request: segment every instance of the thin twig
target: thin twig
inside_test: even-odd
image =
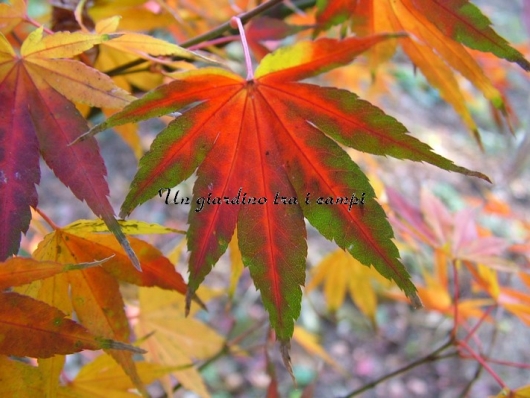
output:
[[[234,41],[239,39],[239,36],[235,35],[231,35],[229,36],[225,36],[212,40],[209,41],[205,43],[200,43],[196,45],[189,47],[189,50],[193,51],[201,49],[207,47],[215,46],[216,45],[223,44]]]
[[[24,21],[38,28],[42,27],[44,31],[48,34],[53,35],[54,33],[52,30],[39,23],[39,22],[30,17],[26,15],[26,16],[24,19]]]
[[[179,45],[182,47],[187,48],[196,44],[206,41],[214,39],[218,37],[225,32],[233,28],[229,20],[216,28],[194,38],[184,42]],[[281,3],[284,0],[270,0],[264,3],[245,13],[238,15],[244,25],[246,23],[254,17],[260,14]]]
[[[479,379],[482,372],[484,368],[482,367],[480,363],[478,363],[474,374],[470,381],[468,382],[460,394],[458,398],[466,398],[468,395],[474,383]],[[459,356],[462,358],[462,355]],[[472,358],[471,356],[468,357]]]
[[[456,264],[456,260],[452,260],[451,264],[453,269],[454,279],[454,298],[453,302],[454,308],[454,322],[453,329],[451,334],[454,341],[457,337],[457,332],[459,321],[458,300],[459,302],[459,288],[460,290],[459,283],[458,272]]]
[[[496,306],[490,306],[482,315],[478,322],[469,330],[468,334],[464,339],[467,343],[472,336],[478,329],[484,321],[489,315],[495,307]]]
[[[482,362],[478,361],[478,366],[473,377],[469,382],[461,393],[460,398],[466,398],[473,385],[480,377],[482,373],[485,368],[482,364]],[[494,328],[487,355],[484,355],[481,351],[480,357],[489,362],[488,357],[491,353],[494,346],[495,341],[498,335],[498,328]],[[460,358],[470,358],[476,360],[476,358],[470,355],[468,356],[464,354],[460,353]],[[498,310],[496,316],[500,315]],[[492,309],[496,307],[490,307]],[[465,341],[467,342],[467,338]],[[499,307],[496,308],[499,309]]]
[[[479,350],[478,358],[482,358],[484,361],[477,360],[477,354],[465,354],[460,351],[460,358],[467,359],[472,359],[477,361],[477,368],[473,376],[469,381],[460,394],[458,398],[463,398],[467,397],[473,385],[480,377],[484,369],[483,363],[490,362],[494,362],[488,359],[489,355],[494,346],[495,341],[498,334],[498,328],[494,328],[490,344],[488,348],[488,354],[484,354],[481,349],[482,345],[480,340],[476,337],[476,332],[490,314],[496,307],[499,311],[499,306],[493,305],[488,308],[482,315],[478,322],[469,330],[467,335],[461,342],[470,348],[468,341],[472,338],[476,341],[480,351]],[[457,348],[461,343],[457,342]],[[473,272],[472,268],[469,268],[472,273]],[[498,316],[498,310],[496,316]]]
[[[229,344],[230,346],[239,344],[240,342],[253,333],[261,328],[267,323],[267,319],[263,319],[260,321],[256,322],[253,326],[242,332],[242,333],[235,337],[230,340]]]
[[[104,73],[111,77],[124,74],[124,72],[136,66],[137,66],[150,61],[140,58],[122,65],[114,68],[106,72],[102,72]]]
[[[522,369],[525,369],[530,370],[530,364],[520,363],[495,359],[487,357],[483,357],[486,362],[490,363],[495,364]],[[475,358],[470,355],[463,354],[459,356],[464,359],[473,359]]]
[[[133,74],[138,73],[147,72],[151,71],[151,68],[149,67],[142,67],[144,68],[135,69],[129,70],[131,69],[125,70],[123,70],[117,73],[114,73],[113,76],[121,76]]]
[[[402,373],[404,373],[416,367],[425,363],[431,362],[456,355],[456,353],[452,353],[449,355],[439,356],[441,355],[437,355],[442,352],[454,344],[453,340],[449,339],[447,342],[437,349],[423,357],[405,366],[383,376],[344,396],[343,398],[348,398],[353,397],[373,388],[379,384],[385,381]]]
[[[504,382],[496,372],[486,363],[485,359],[478,354],[464,341],[459,341],[457,344],[458,346],[463,348],[482,366],[495,380],[502,388],[506,388],[506,384]]]

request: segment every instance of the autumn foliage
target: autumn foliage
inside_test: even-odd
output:
[[[150,396],[152,382],[168,395],[183,387],[207,398],[209,391],[199,372],[202,366],[224,355],[254,355],[239,346],[246,333],[230,339],[194,315],[208,308],[207,301],[228,294],[232,299],[245,266],[268,314],[269,332],[260,354],[270,380],[267,396],[279,396],[278,374],[267,348],[277,339],[287,371],[294,377],[290,357],[291,339],[339,371],[345,372],[302,326],[297,325],[303,299],[322,285],[328,312],[334,315],[344,304],[346,292],[376,330],[378,302],[383,299],[442,314],[454,324],[445,341],[425,359],[432,362],[452,348],[454,356],[475,360],[499,384],[499,396],[524,396],[529,387],[507,386],[488,363],[495,361],[470,343],[478,327],[491,320],[492,311],[501,307],[529,326],[530,278],[516,260],[528,254],[528,245],[515,245],[480,226],[469,207],[455,213],[425,188],[414,203],[376,177],[374,155],[393,158],[393,165],[416,162],[418,169],[431,164],[489,190],[492,182],[485,172],[466,168],[439,154],[396,119],[350,90],[321,84],[350,65],[367,71],[377,94],[397,53],[422,74],[427,82],[454,109],[473,138],[478,157],[485,148],[467,100],[471,84],[490,104],[494,118],[513,132],[517,119],[505,97],[503,79],[491,80],[482,65],[487,58],[501,71],[513,65],[526,76],[530,64],[521,51],[497,34],[481,10],[467,0],[247,1],[180,1],[68,2],[60,7],[51,1],[45,13],[37,13],[23,0],[0,3],[0,262],[0,396]],[[127,143],[140,161],[117,219],[109,198],[106,167],[95,135],[113,128]],[[85,202],[95,215],[95,220],[73,220],[66,227],[57,226],[39,207],[37,187],[41,179],[40,158],[77,199]],[[125,220],[139,206],[153,199],[177,202],[174,189],[192,178],[193,194],[178,199],[190,206],[186,231],[139,220]],[[232,273],[223,293],[203,286],[204,280],[228,249]],[[309,228],[338,247],[307,272]],[[69,380],[62,375],[67,355],[87,350],[104,350]],[[138,122],[161,117],[167,124],[144,152],[137,128]],[[183,236],[169,251],[157,247],[155,236]],[[413,269],[402,260],[399,252],[428,259],[427,263]],[[228,48],[240,40],[244,51],[236,70]],[[22,234],[32,234],[40,240],[31,254],[21,241]],[[489,196],[484,207],[492,214],[500,213],[503,203]],[[524,289],[501,284],[500,272],[512,275]],[[187,246],[187,282],[177,270]],[[508,206],[502,214],[508,222],[519,222]],[[462,298],[463,284],[468,283],[474,295]]]

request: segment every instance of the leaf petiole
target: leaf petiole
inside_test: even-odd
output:
[[[231,25],[235,23],[239,30],[242,44],[244,52],[247,71],[247,81],[250,81],[254,79],[253,69],[252,64],[250,53],[246,37],[243,25],[241,19],[238,17],[232,17],[231,21]]]
[[[59,228],[43,211],[37,207],[33,209],[37,212],[48,225],[54,230],[60,229]]]

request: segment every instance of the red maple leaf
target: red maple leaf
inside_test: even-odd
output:
[[[18,252],[21,232],[27,232],[31,218],[30,206],[35,208],[38,202],[36,187],[40,179],[39,158],[40,154],[63,184],[70,188],[78,199],[86,201],[95,214],[102,218],[126,249],[138,268],[139,264],[116,220],[108,197],[109,191],[106,179],[106,169],[96,141],[91,139],[78,146],[68,146],[72,140],[87,129],[87,122],[68,98],[92,105],[120,108],[130,102],[131,96],[114,85],[109,77],[78,61],[68,59],[110,38],[105,35],[61,32],[45,37],[41,28],[32,32],[21,46],[20,55],[16,53],[5,37],[0,32],[0,257],[0,261]]]

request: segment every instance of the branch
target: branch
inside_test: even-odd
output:
[[[225,32],[233,28],[232,27],[230,21],[227,21],[216,28],[194,38],[184,42],[179,45],[182,47],[187,48],[202,42],[214,39],[218,37]],[[251,20],[254,17],[268,10],[276,5],[280,4],[284,0],[270,0],[247,12],[241,14],[237,16],[241,21],[244,24]]]
[[[393,372],[387,374],[381,377],[346,395],[341,398],[348,398],[353,397],[373,388],[379,384],[385,381],[402,373],[404,373],[422,364],[432,362],[441,359],[454,356],[458,354],[457,352],[450,353],[442,356],[437,354],[439,354],[454,344],[454,340],[450,339],[447,342],[437,349],[423,357]]]
[[[466,386],[461,393],[459,398],[466,398],[474,383],[478,380],[482,373],[484,369],[484,367],[480,361],[478,361],[478,365],[473,377]],[[499,328],[495,327],[492,334],[490,344],[486,355],[480,353],[480,356],[487,362],[496,363],[488,359],[488,355],[490,354],[493,349],[496,339],[498,335]],[[494,307],[490,307],[483,315],[480,320],[475,326],[467,337],[463,340],[466,345],[469,339],[478,327]],[[460,353],[460,358],[467,358],[477,360],[473,356]],[[496,315],[498,318],[499,312],[498,310]],[[498,320],[497,318],[496,324],[498,324]]]
[[[464,341],[460,341],[456,344],[460,347],[464,348],[480,365],[483,368],[489,373],[500,386],[502,388],[506,388],[507,386],[498,374],[487,364],[485,359],[478,354]]]
[[[200,43],[218,38],[221,35],[232,28],[229,20],[215,28],[196,37],[179,44],[180,47],[187,48],[194,46]],[[283,2],[283,0],[270,0],[245,13],[243,13],[237,16],[244,25],[254,17]],[[105,72],[109,76],[113,76],[133,67],[149,61],[142,59],[135,60]]]
[[[459,321],[459,316],[458,305],[460,293],[459,288],[460,290],[459,282],[458,271],[456,263],[457,260],[453,260],[451,261],[454,277],[454,298],[453,302],[454,308],[454,323],[452,331],[452,339],[455,340],[457,339],[457,332]]]

